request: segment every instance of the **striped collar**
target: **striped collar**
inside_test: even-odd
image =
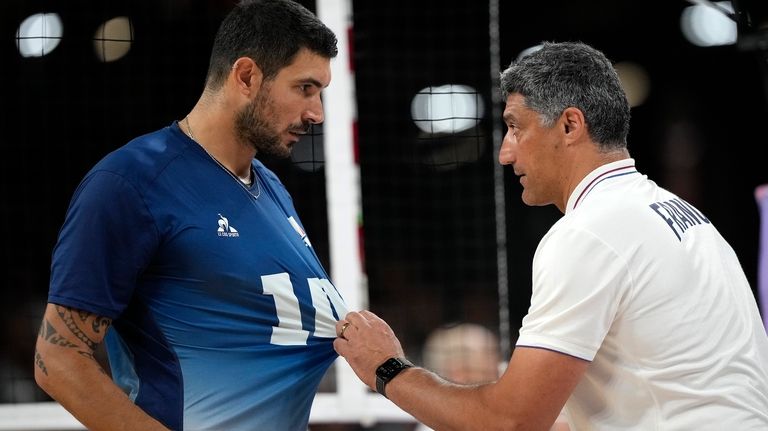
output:
[[[631,158],[627,158],[600,166],[591,172],[583,178],[571,194],[566,207],[566,213],[575,209],[584,199],[597,185],[606,180],[622,176],[629,174],[638,173],[635,167],[635,161]]]

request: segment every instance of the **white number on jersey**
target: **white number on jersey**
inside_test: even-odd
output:
[[[272,328],[271,344],[280,345],[306,345],[309,334],[309,331],[302,329],[302,317],[298,298],[295,293],[288,273],[280,273],[261,277],[264,294],[273,295],[278,319],[278,325]],[[314,335],[318,337],[331,338],[336,338],[335,321],[331,308],[331,304],[341,318],[346,314],[346,308],[343,301],[336,290],[327,279],[311,278],[307,280],[311,294],[312,304],[315,309],[315,328]]]

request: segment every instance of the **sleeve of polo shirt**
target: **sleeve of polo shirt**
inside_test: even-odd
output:
[[[630,291],[631,279],[625,262],[615,251],[593,233],[576,228],[563,228],[551,232],[542,240],[535,254],[533,265],[533,283],[531,305],[524,319],[517,345],[549,349],[587,360],[593,360],[612,324],[619,309],[622,297]]]
[[[139,276],[147,265],[158,242],[158,234],[153,220],[140,193],[128,180],[117,174],[106,171],[95,171],[86,176],[74,194],[52,256],[51,278],[48,302],[76,308],[114,319],[118,317],[130,302]]]

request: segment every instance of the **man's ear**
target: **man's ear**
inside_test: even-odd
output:
[[[567,141],[575,141],[584,137],[587,132],[585,120],[583,113],[580,109],[573,107],[567,107],[561,115],[561,127],[562,127]]]
[[[263,74],[260,68],[251,58],[245,57],[240,57],[234,62],[229,78],[235,89],[241,93],[247,96],[257,92],[261,86],[263,78]]]

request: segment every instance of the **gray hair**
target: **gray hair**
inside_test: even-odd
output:
[[[609,151],[626,147],[630,118],[630,108],[617,74],[611,63],[603,53],[581,42],[569,42],[557,43],[545,42],[540,49],[529,55],[515,61],[501,74],[501,90],[505,100],[511,93],[518,93],[524,97],[526,106],[540,114],[543,127],[551,127],[567,107],[575,107],[583,112],[590,137],[604,150]]]

